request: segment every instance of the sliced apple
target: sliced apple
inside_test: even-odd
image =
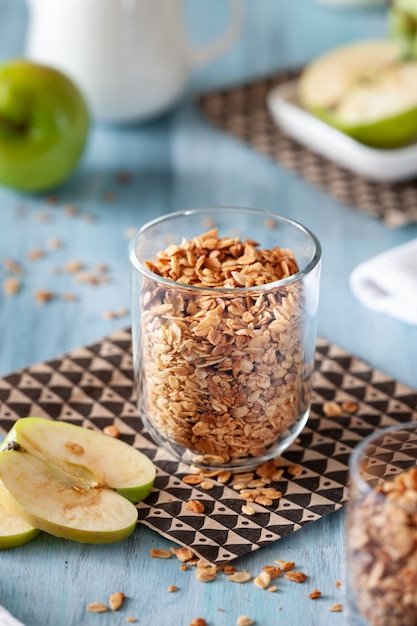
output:
[[[7,435],[2,448],[5,449],[18,446],[33,455],[52,463],[57,467],[83,480],[101,484],[116,491],[134,503],[146,498],[152,490],[156,473],[155,466],[147,456],[121,440],[105,435],[99,431],[95,431],[65,422],[33,417],[27,417],[17,421]]]
[[[124,539],[132,533],[136,525],[138,513],[134,504],[148,495],[152,489],[155,477],[155,467],[149,458],[124,442],[94,431],[64,422],[28,417],[17,421],[5,439],[0,454],[0,477],[10,497],[7,506],[8,510],[20,516],[29,524],[53,535],[89,543],[107,543]]]
[[[10,495],[0,481],[0,549],[14,548],[29,542],[39,535],[40,530],[32,526],[19,516],[11,513],[5,505],[6,501],[9,503]]]
[[[395,41],[368,41],[352,44],[335,50],[319,58],[306,68],[299,81],[299,99],[302,106],[324,121],[365,144],[379,148],[394,148],[404,145],[417,138],[417,62],[402,62],[400,47]]]

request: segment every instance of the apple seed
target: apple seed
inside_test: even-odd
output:
[[[76,455],[79,456],[83,455],[85,452],[84,448],[79,444],[78,444],[74,442],[69,441],[65,442],[64,447]]]

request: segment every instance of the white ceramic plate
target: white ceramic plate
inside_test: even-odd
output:
[[[371,148],[360,143],[315,117],[302,108],[297,100],[296,91],[297,81],[290,81],[272,89],[267,96],[267,105],[274,120],[282,129],[287,134],[301,143],[338,164],[366,178],[380,182],[395,182],[412,178],[417,175],[417,142],[403,148],[384,150]]]

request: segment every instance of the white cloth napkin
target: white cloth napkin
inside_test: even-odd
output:
[[[362,263],[353,270],[350,277],[350,285],[354,294],[364,306],[389,315],[410,324],[417,324],[417,238],[405,244],[402,244],[380,254]]]
[[[21,622],[14,618],[6,609],[1,606],[0,607],[0,626],[23,626]]]

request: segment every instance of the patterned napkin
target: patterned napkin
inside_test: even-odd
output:
[[[272,119],[266,105],[266,96],[271,89],[289,80],[293,80],[299,76],[300,71],[284,71],[275,75],[247,84],[200,96],[197,104],[211,122],[233,136],[249,144],[263,154],[271,158],[284,167],[295,172],[315,186],[329,193],[339,200],[364,212],[384,220],[387,225],[397,227],[417,221],[417,178],[399,183],[374,182],[353,173],[305,147],[286,135]]]
[[[130,330],[121,330],[89,346],[80,348],[53,360],[33,365],[0,379],[0,430],[4,435],[18,418],[31,415],[63,420],[97,429],[113,424],[120,430],[123,439],[148,455],[157,466],[157,477],[154,490],[148,498],[138,505],[140,522],[179,544],[189,547],[197,554],[215,564],[230,560],[275,541],[344,506],[348,493],[348,459],[354,446],[375,429],[397,423],[417,420],[417,392],[374,369],[364,362],[322,339],[317,341],[313,402],[310,420],[297,441],[283,454],[284,474],[275,486],[284,495],[270,506],[256,505],[256,515],[248,515],[242,512],[244,501],[230,485],[215,481],[214,488],[208,491],[183,481],[184,477],[190,474],[190,468],[169,455],[165,450],[155,445],[144,430],[136,409],[133,382]],[[204,512],[198,515],[185,506],[190,499],[204,503]],[[327,404],[336,402],[336,407],[355,407],[355,413],[341,410],[325,411]],[[296,475],[288,471],[292,465],[298,465],[301,471]]]

